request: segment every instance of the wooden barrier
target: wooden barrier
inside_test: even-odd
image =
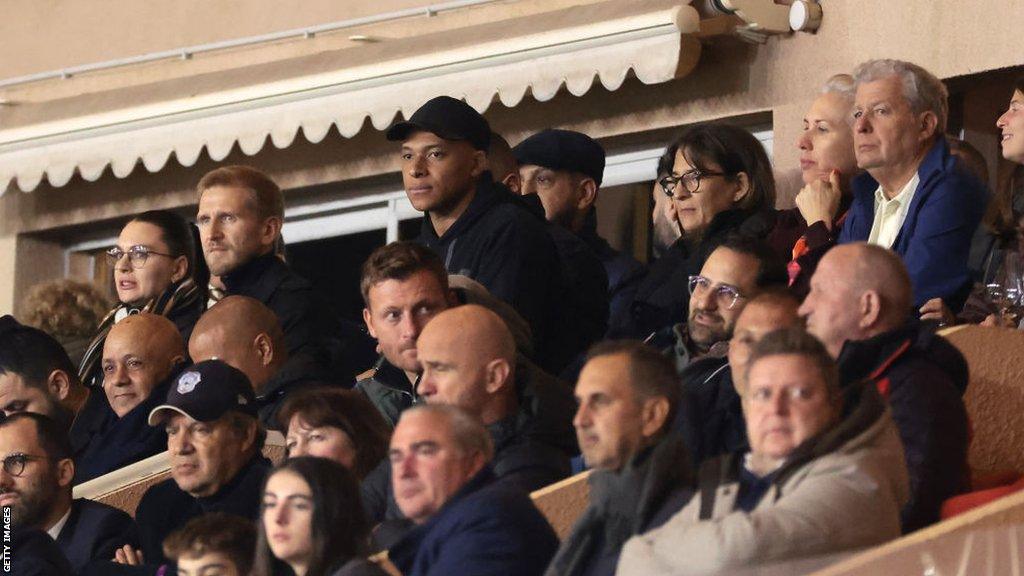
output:
[[[113,506],[122,510],[133,516],[140,500],[148,488],[170,477],[170,466],[167,453],[163,452],[154,456],[81,484],[74,487],[73,494],[75,498],[85,498]],[[276,464],[283,460],[285,452],[283,434],[269,430],[263,451],[264,455]]]
[[[949,545],[969,539],[970,534],[1001,526],[1014,526],[1024,523],[1024,491],[996,501],[884,545],[869,550],[814,573],[813,576],[849,576],[871,574],[968,574],[960,568],[971,551],[961,546]],[[1009,568],[1004,566],[988,574],[1010,574]]]
[[[576,521],[589,504],[589,489],[588,478],[591,471],[586,471],[531,493],[531,497],[534,503],[550,523],[561,540],[568,535]]]
[[[968,325],[951,328],[941,333],[966,357],[970,371],[970,381],[964,400],[974,429],[969,456],[970,465],[975,477],[987,475],[1008,470],[1024,472],[1024,331]]]

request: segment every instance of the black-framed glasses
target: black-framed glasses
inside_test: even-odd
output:
[[[704,178],[716,176],[727,176],[727,174],[722,172],[703,171],[695,169],[687,172],[678,177],[670,174],[661,178],[658,182],[664,193],[669,197],[674,197],[674,191],[677,185],[681,182],[684,188],[688,193],[693,194],[699,191],[701,180]]]
[[[174,255],[154,251],[143,245],[136,245],[131,247],[126,251],[116,246],[109,248],[106,253],[111,263],[115,265],[127,254],[131,267],[135,269],[142,269],[150,255],[156,255],[174,258]]]
[[[26,466],[29,461],[38,460],[47,460],[47,457],[31,455],[23,453],[17,453],[6,456],[2,460],[2,469],[8,474],[15,477],[20,477],[24,472]]]
[[[714,296],[719,307],[725,309],[732,309],[736,302],[740,299],[745,297],[734,287],[726,284],[719,284],[715,287],[712,281],[705,277],[698,275],[690,275],[688,285],[690,295],[699,295],[707,293],[710,289],[714,291]]]

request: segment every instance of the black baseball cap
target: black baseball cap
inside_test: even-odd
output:
[[[407,121],[396,123],[389,128],[386,134],[389,141],[404,141],[413,133],[419,131],[430,132],[446,140],[467,141],[477,150],[487,151],[490,144],[491,131],[487,120],[479,113],[465,102],[448,96],[439,96],[430,100],[417,109]]]
[[[159,426],[174,412],[184,415],[201,422],[212,422],[232,410],[256,417],[258,412],[256,398],[250,382],[244,373],[220,360],[215,359],[200,362],[183,371],[168,392],[166,402],[150,411],[148,421],[150,426]]]
[[[557,129],[546,129],[529,137],[513,148],[513,153],[519,165],[535,165],[553,170],[581,173],[591,178],[600,186],[602,181],[606,160],[605,151],[601,145],[585,134],[573,131]]]

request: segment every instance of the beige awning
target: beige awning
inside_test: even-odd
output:
[[[193,166],[204,150],[215,162],[226,157],[236,143],[246,155],[256,154],[270,141],[278,148],[289,147],[299,132],[312,143],[320,142],[334,126],[345,138],[358,134],[368,117],[376,129],[384,130],[400,112],[406,117],[428,99],[443,93],[464,99],[482,113],[497,99],[510,108],[518,104],[528,92],[539,101],[550,100],[562,87],[580,97],[598,81],[610,91],[619,88],[630,73],[646,84],[665,82],[690,72],[699,58],[699,16],[688,0],[613,1],[455,30],[325,52],[260,65],[48,101],[0,106],[0,194],[14,181],[23,192],[37,188],[44,177],[54,187],[64,186],[76,172],[89,181],[97,180],[109,165],[116,178],[128,177],[140,160],[149,172],[161,171],[172,155],[181,166]]]

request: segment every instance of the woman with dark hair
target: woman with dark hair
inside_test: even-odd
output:
[[[119,302],[104,318],[83,357],[79,370],[82,381],[91,386],[102,380],[99,363],[106,335],[114,324],[127,316],[141,312],[148,312],[164,316],[173,321],[187,343],[193,327],[206,307],[206,289],[209,273],[198,251],[198,232],[184,218],[173,212],[158,210],[141,213],[132,218],[122,229],[116,245],[106,251],[113,268],[113,279]]]
[[[709,254],[731,234],[763,238],[772,231],[772,212],[775,202],[775,185],[770,162],[761,143],[745,129],[725,124],[701,124],[688,129],[668,148],[676,150],[670,172],[658,180],[662,192],[670,197],[681,237],[651,266],[632,303],[623,314],[611,321],[610,337],[644,338],[662,328],[685,321],[689,301],[688,278],[699,272]]]
[[[268,476],[263,489],[261,518],[259,522],[253,576],[385,576],[384,571],[365,558],[370,530],[362,508],[358,483],[350,471],[336,462],[324,458],[300,457],[288,460]]]
[[[389,426],[374,406],[362,393],[351,390],[332,388],[317,388],[297,392],[286,399],[277,415],[280,429],[286,431],[286,446],[289,457],[310,456],[330,459],[348,468],[361,480],[383,460],[387,453],[390,436]]]

